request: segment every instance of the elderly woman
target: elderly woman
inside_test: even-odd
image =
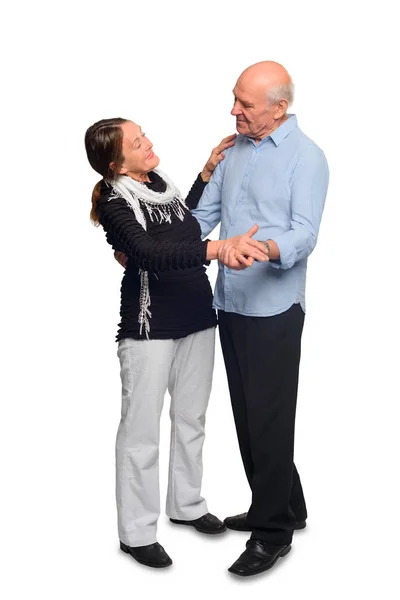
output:
[[[103,177],[93,191],[91,219],[103,226],[109,242],[117,253],[122,253],[128,258],[121,288],[121,320],[117,337],[122,383],[122,409],[116,444],[116,487],[120,548],[139,562],[152,567],[165,567],[173,563],[156,538],[157,521],[160,513],[158,460],[159,454],[159,422],[166,390],[171,394],[171,442],[166,512],[173,523],[193,526],[202,533],[215,534],[225,531],[225,525],[208,511],[205,500],[201,497],[202,462],[205,416],[212,380],[216,315],[212,307],[212,291],[203,265],[217,257],[223,241],[201,241],[199,225],[189,210],[195,208],[214,168],[223,157],[223,151],[234,143],[233,136],[224,139],[214,151],[185,201],[170,179],[158,169],[159,159],[153,152],[151,142],[134,122],[122,119],[108,119],[94,124],[86,132],[85,143],[89,164]],[[256,232],[254,227],[249,234],[230,240],[236,251],[233,268],[246,268],[255,260],[267,260],[265,246],[250,237]]]

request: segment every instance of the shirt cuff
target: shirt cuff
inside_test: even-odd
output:
[[[295,263],[297,259],[297,252],[295,247],[292,242],[288,240],[286,235],[284,233],[283,235],[274,237],[273,241],[276,243],[279,249],[280,255],[279,259],[275,260],[270,260],[270,263],[273,268],[282,269],[290,269]]]
[[[209,183],[208,181],[204,181],[201,176],[201,172],[200,172],[195,182],[200,184],[204,187],[203,188]]]
[[[212,263],[211,262],[210,260],[206,260],[202,263],[206,266],[208,266]],[[206,239],[202,241],[206,243],[206,254],[207,252],[207,245],[209,241],[212,241],[208,239]]]

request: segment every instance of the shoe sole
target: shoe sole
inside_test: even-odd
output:
[[[291,545],[289,545],[289,546],[280,552],[271,564],[264,568],[253,571],[249,573],[238,573],[234,571],[229,568],[228,571],[233,574],[240,577],[247,577],[263,573],[270,569],[275,565],[279,558],[282,558],[288,554],[291,550]]]
[[[250,528],[241,528],[233,526],[227,525],[225,522],[226,528],[227,528],[231,530],[242,532],[252,532],[252,529]],[[302,525],[294,527],[294,531],[304,530],[307,526],[307,524],[306,523],[302,524]]]
[[[170,561],[165,564],[160,565],[160,564],[151,563],[146,561],[141,560],[136,557],[129,551],[128,547],[121,543],[120,544],[120,550],[125,553],[129,555],[140,564],[154,568],[164,568],[169,566],[173,563],[172,559],[168,559]]]
[[[184,521],[174,520],[170,519],[170,522],[177,525],[183,525],[192,527],[197,531],[204,534],[212,535],[216,535],[225,532],[227,528],[225,525],[224,529],[223,529],[216,531],[208,531],[201,529],[190,523],[188,523]]]
[[[225,524],[228,529],[236,531],[245,532],[251,532],[252,530],[253,529],[247,528],[242,528],[229,525]]]

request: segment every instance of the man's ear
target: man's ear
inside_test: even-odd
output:
[[[288,103],[286,99],[281,99],[279,103],[276,106],[276,110],[274,116],[275,119],[277,120],[281,118],[286,114],[288,107]]]

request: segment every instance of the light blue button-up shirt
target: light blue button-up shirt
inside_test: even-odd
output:
[[[271,316],[289,309],[292,304],[300,302],[305,312],[305,289],[307,258],[315,247],[327,191],[329,176],[327,161],[321,149],[299,129],[295,115],[289,115],[288,119],[272,133],[257,144],[253,139],[239,135],[234,146],[225,152],[225,159],[217,166],[211,179],[204,191],[198,206],[192,213],[198,221],[204,238],[221,222],[220,240],[245,233],[256,223],[260,227],[254,239],[275,241],[280,250],[280,260],[266,263],[256,262],[250,267],[241,271],[231,270],[220,263],[214,298],[214,308],[250,316]]]

